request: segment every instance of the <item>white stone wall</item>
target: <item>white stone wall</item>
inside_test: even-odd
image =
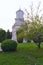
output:
[[[16,30],[14,27],[12,30],[12,40],[13,40],[17,41]]]

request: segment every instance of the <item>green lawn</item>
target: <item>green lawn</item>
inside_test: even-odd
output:
[[[35,65],[36,62],[36,65],[43,65],[43,44],[41,44],[41,49],[38,49],[36,44],[32,43],[23,43],[25,44],[21,43],[23,44],[18,44],[17,51],[15,52],[8,52],[10,53],[7,52],[3,53],[5,52],[0,52],[0,65]]]

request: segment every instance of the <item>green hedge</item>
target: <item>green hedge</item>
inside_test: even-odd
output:
[[[13,40],[7,39],[8,40],[4,40],[1,45],[1,47],[4,52],[15,51],[16,51],[17,47],[17,42]]]

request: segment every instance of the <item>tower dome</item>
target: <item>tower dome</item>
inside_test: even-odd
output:
[[[23,24],[24,20],[24,13],[20,8],[17,12],[16,10],[16,14],[15,23],[16,25],[20,25]]]
[[[16,18],[23,18],[24,13],[20,8],[16,13]]]

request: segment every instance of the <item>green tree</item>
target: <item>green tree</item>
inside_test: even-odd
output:
[[[42,43],[43,41],[43,24],[40,24],[36,22],[32,22],[30,27],[29,30],[28,34],[26,35],[28,35],[27,38],[34,41],[36,43],[37,43],[38,48],[40,48],[41,41]]]
[[[31,22],[29,25],[28,22],[27,20],[28,31],[26,37],[26,38],[30,40],[34,40],[34,42],[38,43],[38,47],[40,48],[40,45],[43,40],[43,15],[41,14],[40,16],[39,12],[40,14],[42,10],[40,10],[40,1],[36,9],[36,13],[34,13],[33,4],[32,2],[30,9],[31,11],[31,13],[28,12],[27,9],[25,10],[27,14],[27,19],[29,20],[30,18]]]
[[[6,35],[7,39],[11,39],[12,35],[12,33],[8,30],[7,29]]]
[[[23,32],[21,34],[23,35],[23,39],[25,37],[26,40],[30,40],[31,41],[32,40],[37,43],[39,44],[37,44],[40,49],[40,45],[43,40],[43,16],[42,15],[40,16],[39,14],[41,10],[40,9],[40,2],[38,6],[37,7],[35,15],[33,9],[33,3],[30,8],[31,12],[29,13],[26,8],[25,10],[27,14],[26,16],[27,16],[26,20],[25,21],[25,25],[21,26],[21,27],[19,30],[20,32],[20,30],[22,27]],[[24,35],[23,34],[24,32]],[[20,36],[21,38],[21,35]]]
[[[2,29],[0,29],[0,42],[1,42],[6,39],[6,31]]]

